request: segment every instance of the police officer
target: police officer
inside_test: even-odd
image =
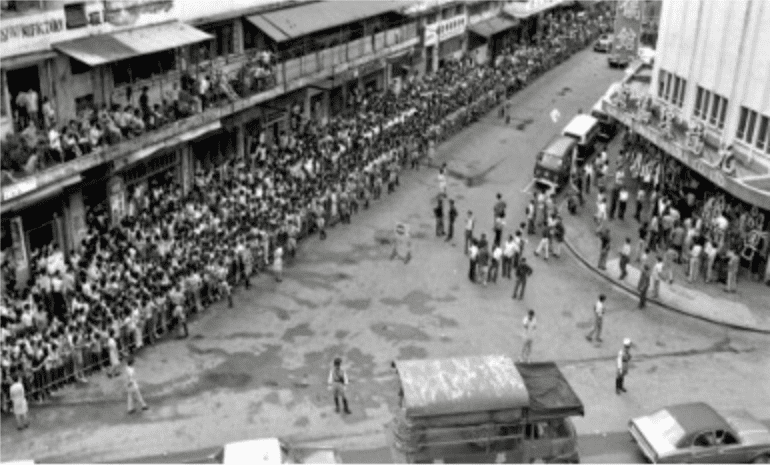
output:
[[[624,379],[627,374],[629,365],[631,358],[630,350],[631,344],[631,338],[625,338],[623,342],[623,346],[618,354],[617,361],[616,383],[615,384],[616,394],[618,395],[622,392],[626,392],[624,385]]]
[[[340,398],[342,402],[344,413],[349,414],[351,413],[348,406],[348,402],[345,393],[347,385],[349,381],[346,372],[342,367],[342,358],[336,357],[334,361],[328,377],[328,384],[334,395],[335,407],[336,412],[340,413]]]

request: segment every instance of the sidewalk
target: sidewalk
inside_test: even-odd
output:
[[[745,330],[770,334],[770,286],[745,278],[743,274],[739,274],[737,294],[724,293],[722,283],[706,284],[702,279],[692,284],[687,282],[685,264],[675,267],[673,284],[661,283],[658,299],[647,299],[669,309],[711,322]],[[616,218],[607,222],[611,234],[611,248],[605,272],[598,269],[599,241],[594,220],[596,187],[585,198],[585,206],[579,207],[576,215],[564,214],[565,233],[565,245],[584,265],[614,284],[618,285],[635,294],[640,273],[639,264],[633,261],[629,264],[627,279],[620,280],[619,251],[626,237],[630,237],[635,248],[637,242],[639,224],[633,217],[634,202],[630,202],[629,209],[623,222]],[[610,179],[614,179],[615,160],[619,149],[619,135],[609,146],[607,150],[611,166]],[[635,188],[630,188],[631,198],[635,198]]]

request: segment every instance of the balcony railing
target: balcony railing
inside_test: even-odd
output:
[[[147,148],[184,133],[303,87],[315,81],[334,76],[372,60],[381,59],[412,46],[418,42],[417,24],[411,23],[343,44],[278,63],[274,68],[271,87],[253,92],[240,93],[237,99],[226,100],[204,111],[134,138],[98,149],[91,153],[28,175],[19,173],[10,184],[6,178],[2,188],[2,201],[7,202],[46,186],[68,178],[85,170]],[[227,80],[232,83],[235,71],[225,71]],[[168,82],[170,77],[163,77]]]

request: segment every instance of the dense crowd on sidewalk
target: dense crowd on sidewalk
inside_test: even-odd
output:
[[[703,189],[703,183],[689,175],[675,160],[667,163],[660,152],[638,137],[625,132],[622,148],[615,163],[614,179],[610,178],[610,162],[606,152],[602,152],[592,165],[585,166],[580,184],[587,196],[591,193],[591,186],[597,186],[595,218],[600,244],[599,269],[605,269],[607,258],[613,247],[609,224],[613,221],[635,221],[637,234],[624,238],[618,248],[621,272],[620,279],[625,279],[627,275],[626,266],[637,262],[641,271],[640,282],[634,285],[646,295],[648,289],[653,297],[657,297],[661,282],[673,283],[676,266],[680,266],[688,283],[712,283],[723,282],[725,292],[736,292],[739,272],[743,267],[749,279],[770,281],[770,270],[768,262],[768,220],[760,210],[718,193],[709,193]]]
[[[66,162],[98,150],[161,128],[171,123],[199,113],[212,106],[264,90],[275,81],[267,79],[274,74],[275,59],[271,54],[255,53],[236,75],[237,79],[232,79],[214,68],[182,73],[179,81],[171,85],[155,103],[151,101],[148,87],[144,85],[137,94],[132,85],[126,86],[122,98],[127,103],[85,107],[80,110],[77,117],[66,122],[60,121],[52,101],[46,97],[40,98],[38,92],[31,88],[16,95],[13,101],[14,124],[18,132],[18,139],[13,142],[6,140],[6,145],[14,148],[4,150],[3,170],[15,171],[19,170],[28,175],[50,165]]]
[[[231,301],[235,286],[249,286],[251,277],[269,266],[280,281],[285,259],[294,256],[301,238],[316,232],[324,240],[327,228],[338,222],[349,223],[352,215],[399,185],[399,172],[406,166],[417,168],[432,144],[489,110],[510,92],[564,59],[609,27],[608,18],[601,25],[594,15],[582,15],[568,23],[556,22],[542,43],[519,47],[497,66],[475,64],[470,60],[448,61],[436,72],[420,78],[411,77],[397,96],[394,92],[359,94],[345,113],[324,123],[295,119],[274,145],[261,139],[244,158],[232,160],[208,172],[198,171],[188,193],[173,179],[161,179],[131,193],[126,217],[115,224],[103,209],[87,212],[88,231],[79,249],[65,254],[55,244],[32,253],[29,286],[6,281],[2,301],[2,336],[3,408],[8,408],[8,374],[21,373],[28,397],[43,399],[53,390],[71,381],[86,382],[86,374],[105,366],[109,375],[115,374],[123,357],[171,333],[187,337],[187,319],[222,298]],[[498,87],[501,77],[509,82],[507,89]],[[14,273],[3,273],[10,280]]]

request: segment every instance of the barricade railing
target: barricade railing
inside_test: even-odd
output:
[[[55,363],[33,367],[24,372],[23,380],[28,398],[35,400],[44,400],[52,391],[77,380],[82,375],[88,375],[110,368],[109,350],[105,338],[95,338],[86,343],[79,345],[67,354],[63,354]],[[155,312],[134,326],[126,323],[121,324],[116,339],[121,360],[149,345],[178,332],[178,322],[173,313],[173,307],[168,301],[162,309],[155,308]],[[471,102],[445,115],[435,127],[435,141],[440,142],[454,135],[481,115],[490,111],[499,101],[501,96],[498,90],[488,90],[479,95]],[[267,251],[253,251],[253,275],[264,271],[272,261],[274,251],[278,245],[277,234],[273,232],[267,236],[268,246]],[[203,304],[201,310],[205,311],[213,304],[226,298],[219,293],[218,283],[207,279],[204,273],[202,288],[198,291]],[[317,232],[315,212],[309,210],[300,216],[299,241]],[[198,313],[195,292],[185,294],[185,308],[188,324]],[[10,411],[9,386],[9,376],[3,376],[0,391],[0,403],[4,411]],[[572,46],[559,55],[565,55],[564,60],[573,53],[573,47],[578,50],[592,42],[595,37],[590,37],[576,47]],[[367,176],[364,181],[372,199],[378,198],[376,185],[372,184],[372,178]],[[524,86],[550,67],[536,66]],[[384,168],[377,174],[383,186],[387,184],[388,170]],[[332,226],[340,216],[330,217],[330,210],[325,209],[327,225]],[[238,285],[242,282],[242,276],[232,277]],[[402,166],[408,157],[403,157]],[[426,155],[423,149],[421,155]]]

